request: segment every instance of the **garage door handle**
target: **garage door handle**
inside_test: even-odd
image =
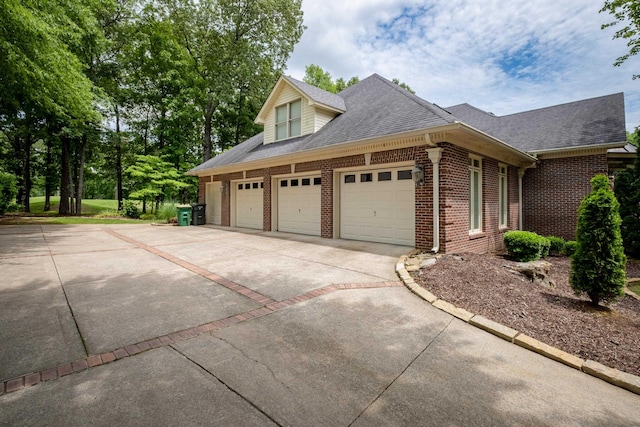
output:
[[[300,215],[301,212],[301,209],[298,209]]]
[[[374,215],[375,218],[376,215],[376,211],[373,211]]]

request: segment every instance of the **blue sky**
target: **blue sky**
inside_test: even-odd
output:
[[[605,0],[482,0],[303,0],[304,21],[307,28],[288,63],[287,74],[300,79],[304,76],[305,65],[318,64],[335,78],[366,77],[376,72],[389,79],[398,78],[409,85],[423,98],[444,107],[466,102],[497,115],[509,114],[619,92],[625,92],[627,129],[631,130],[640,125],[640,80],[632,80],[632,74],[640,74],[640,57],[633,57],[621,67],[613,67],[613,62],[627,51],[625,40],[612,40],[615,29],[601,30],[601,25],[612,20],[610,15],[598,12]]]

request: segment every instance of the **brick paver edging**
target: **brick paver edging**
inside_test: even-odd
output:
[[[409,255],[403,255],[396,264],[396,272],[404,284],[408,288],[415,294],[430,303],[435,307],[452,315],[472,325],[487,331],[510,342],[598,378],[640,395],[640,377],[608,367],[591,360],[585,360],[539,341],[504,325],[457,307],[437,297],[416,283],[405,268],[405,262]]]
[[[405,285],[400,281],[387,281],[389,282],[344,284],[329,285],[282,301],[272,301],[259,308],[201,325],[158,337],[138,343],[129,345],[107,352],[39,371],[26,374],[0,383],[0,395],[36,385],[42,382],[58,379],[71,374],[76,373],[150,350],[169,345],[177,342],[186,340],[236,324],[267,315],[280,310],[312,299],[327,294],[342,290],[382,288],[389,287],[401,287]]]

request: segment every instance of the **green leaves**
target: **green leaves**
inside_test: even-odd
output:
[[[153,200],[160,196],[169,195],[174,195],[180,189],[188,188],[191,184],[185,182],[185,177],[181,174],[169,163],[157,156],[149,155],[137,155],[135,164],[126,169],[126,172],[134,183],[135,190],[129,194],[129,198],[137,200]]]
[[[620,24],[624,26],[616,31],[613,38],[617,39],[619,38],[627,40],[628,53],[617,58],[613,66],[620,66],[631,57],[634,56],[640,52],[640,3],[636,0],[606,0],[599,13],[607,12],[613,16],[615,20],[602,25],[602,29],[618,26]],[[640,78],[640,75],[635,74],[632,79]]]
[[[591,180],[592,190],[590,194],[583,199],[578,212],[577,247],[572,259],[570,277],[570,283],[576,295],[586,293],[596,306],[602,301],[606,302],[615,300],[622,295],[625,284],[625,272],[626,258],[624,254],[620,227],[621,221],[619,211],[619,204],[609,186],[608,178],[603,175],[598,175]]]

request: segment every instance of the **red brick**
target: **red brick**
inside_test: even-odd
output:
[[[51,368],[53,369],[49,369],[42,371],[41,377],[42,381],[46,381],[53,380],[58,378],[57,369],[55,368]]]
[[[147,341],[147,342],[150,347],[154,349],[163,346],[162,342],[158,339],[156,339],[158,338]]]
[[[24,386],[24,379],[25,378],[21,377],[19,378],[13,379],[6,382],[6,392],[8,393],[16,391],[23,388]]]
[[[87,359],[87,363],[89,367],[92,367],[101,365],[103,363],[99,355],[94,355],[92,356],[91,356]]]
[[[125,349],[126,348],[120,348],[113,351],[114,356],[115,354],[116,359],[119,359],[127,357],[129,355]]]
[[[144,342],[137,344],[138,348],[139,348],[140,352],[143,352],[151,349],[151,346],[147,343],[149,342]]]
[[[41,379],[39,371],[38,373],[34,373],[32,374],[26,375],[24,379],[24,383],[25,387],[29,387],[37,384],[41,382]]]
[[[72,365],[74,372],[79,372],[88,369],[88,364],[86,360],[82,359],[83,360],[74,361],[72,364]]]
[[[164,345],[167,345],[172,343],[173,341],[173,339],[169,336],[163,336],[158,338],[160,342]]]
[[[127,346],[126,345],[125,349],[129,355],[134,355],[140,353],[140,351],[139,347],[135,344]]]
[[[73,373],[73,369],[72,364],[66,364],[64,365],[58,366],[57,371],[58,369],[58,376],[61,377],[68,375],[72,373]]]
[[[104,363],[108,363],[113,361],[116,360],[116,356],[112,352],[108,352],[108,353],[101,354],[100,356],[103,362]]]

